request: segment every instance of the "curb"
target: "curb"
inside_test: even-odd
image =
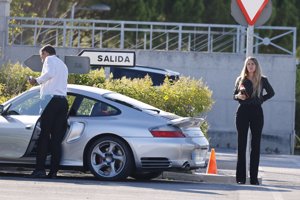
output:
[[[229,175],[213,174],[197,173],[191,174],[187,173],[169,172],[163,172],[162,177],[162,179],[166,179],[182,181],[201,182],[209,183],[228,184],[236,184],[236,182],[235,175]],[[259,177],[259,181],[262,185],[262,179],[263,178]],[[250,179],[248,177],[246,183],[250,183]]]

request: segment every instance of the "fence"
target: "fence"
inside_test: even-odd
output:
[[[58,47],[116,49],[131,49],[179,51],[214,52],[241,53],[245,52],[246,42],[246,28],[238,25],[224,25],[185,23],[143,22],[131,21],[93,20],[71,19],[37,18],[15,17],[7,17],[8,28],[6,43],[10,45],[40,46],[49,43]],[[254,41],[254,53],[261,53],[284,54],[292,55],[296,55],[296,28],[292,27],[277,27],[264,26],[255,28]]]

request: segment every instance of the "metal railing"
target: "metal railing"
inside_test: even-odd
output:
[[[233,25],[182,23],[147,22],[129,21],[96,20],[40,18],[10,17],[7,19],[8,29],[6,44],[11,45],[15,45],[38,46],[46,44],[51,44],[60,47],[85,48],[115,49],[154,50],[181,51],[212,52],[245,53],[246,28],[238,25]],[[255,28],[254,39],[254,43],[255,53],[269,53],[296,55],[296,28],[292,27],[273,27],[263,26]]]

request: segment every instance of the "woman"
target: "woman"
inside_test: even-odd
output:
[[[261,105],[265,101],[269,99],[275,95],[274,91],[267,78],[262,75],[260,66],[256,58],[252,57],[248,57],[245,61],[244,66],[239,77],[237,79],[235,85],[234,95],[234,99],[239,102],[239,106],[236,115],[236,125],[238,136],[238,152],[236,172],[236,182],[239,184],[245,184],[246,180],[246,151],[248,130],[250,126],[250,128],[252,137],[251,141],[250,164],[250,183],[253,185],[260,185],[257,177],[258,173],[259,162],[260,156],[260,149],[261,137],[264,121],[263,111]],[[266,93],[263,93],[264,89]]]

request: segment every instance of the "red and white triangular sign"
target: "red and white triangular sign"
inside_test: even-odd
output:
[[[245,17],[249,25],[254,25],[255,23],[258,19],[263,10],[268,3],[269,0],[237,0],[237,2]]]

